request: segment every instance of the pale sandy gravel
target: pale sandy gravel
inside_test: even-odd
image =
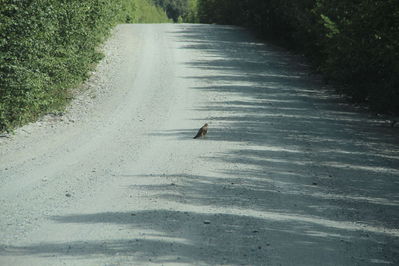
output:
[[[88,90],[78,96],[65,115],[59,118],[48,116],[41,121],[21,128],[10,139],[0,138],[0,265],[221,265],[399,265],[399,166],[398,131],[372,116],[354,109],[328,90],[318,90],[323,85],[313,77],[299,59],[282,50],[260,42],[240,28],[211,25],[158,25],[119,25],[104,48],[106,56],[87,84]],[[207,139],[193,140],[194,133],[207,121],[210,127]]]

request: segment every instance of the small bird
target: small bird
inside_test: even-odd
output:
[[[198,132],[194,138],[195,139],[200,137],[204,137],[207,133],[208,129],[208,124],[206,123],[205,125],[200,128]]]

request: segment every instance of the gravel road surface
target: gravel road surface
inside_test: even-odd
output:
[[[391,128],[385,120],[350,105],[323,85],[300,58],[272,45],[263,43],[241,28],[226,26],[178,24],[118,25],[104,48],[105,57],[64,114],[49,114],[39,121],[18,129],[14,135],[0,138],[0,265],[241,265],[399,265],[399,128]],[[192,138],[204,123],[209,123],[208,135],[200,140]]]

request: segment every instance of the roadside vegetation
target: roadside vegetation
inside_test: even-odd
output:
[[[117,23],[142,23],[165,22],[170,21],[163,10],[148,0],[88,0],[84,1],[74,0],[63,1],[43,0],[0,0],[0,132],[9,131],[18,126],[36,119],[45,113],[63,110],[71,97],[70,89],[79,86],[88,76],[89,72],[102,57],[98,48],[108,35],[112,27]]]
[[[126,5],[129,7],[125,9],[125,13],[127,13],[126,23],[161,23],[172,22],[172,20],[167,17],[165,10],[160,7],[155,5],[151,1],[153,0],[124,0]]]
[[[59,0],[0,0],[0,132],[7,131],[35,119],[49,112],[62,111],[71,97],[70,88],[75,88],[87,78],[89,72],[102,57],[98,48],[108,35],[112,27],[118,23],[160,23],[164,22],[209,23],[228,24],[245,26],[258,32],[260,36],[279,42],[299,53],[305,54],[317,71],[321,72],[327,81],[335,84],[338,89],[356,102],[364,102],[378,112],[399,114],[399,0],[362,0],[354,1],[332,0],[182,0]]]
[[[399,0],[360,0],[354,1],[332,0],[198,0],[199,22],[239,25],[251,28],[258,32],[261,37],[276,40],[288,47],[306,55],[318,71],[322,73],[328,82],[334,83],[341,92],[350,96],[353,101],[367,103],[370,107],[379,112],[394,113],[399,114]]]
[[[175,23],[179,22],[191,23],[195,23],[199,22],[197,13],[198,7],[198,0],[152,0],[154,4],[162,8],[167,13],[168,17],[174,21]]]

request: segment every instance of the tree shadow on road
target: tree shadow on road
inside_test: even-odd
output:
[[[78,241],[59,243],[42,243],[30,246],[6,246],[0,248],[0,255],[17,255],[21,256],[32,255],[65,257],[76,256],[84,258],[103,256],[112,257],[132,257],[136,263],[155,263],[219,264],[266,265],[271,261],[275,262],[284,261],[282,249],[298,256],[295,265],[320,265],[320,256],[327,261],[322,265],[344,265],[348,261],[336,256],[337,251],[343,252],[352,245],[353,237],[364,246],[371,249],[379,240],[370,237],[365,233],[359,237],[354,228],[334,226],[329,221],[304,219],[299,216],[270,212],[262,217],[252,214],[228,214],[215,211],[215,213],[201,213],[185,211],[159,210],[145,210],[132,213],[122,212],[113,212],[52,217],[59,223],[74,223],[91,225],[96,224],[112,224],[122,226],[127,230],[141,231],[140,235],[124,239],[109,239],[94,241]],[[282,238],[286,241],[275,241]]]
[[[180,49],[187,50],[201,51],[201,58],[184,63],[194,70],[201,69],[200,74],[184,77],[202,85],[190,88],[206,94],[229,96],[206,103],[196,109],[208,114],[212,112],[212,124],[207,141],[242,143],[243,148],[232,150],[225,154],[209,159],[239,164],[259,170],[243,173],[244,176],[264,178],[265,174],[274,173],[276,182],[282,180],[294,187],[298,185],[307,186],[314,183],[324,191],[322,196],[341,206],[344,217],[394,228],[399,226],[399,181],[399,141],[397,130],[389,127],[389,123],[363,110],[350,105],[341,97],[324,86],[317,77],[310,75],[309,69],[301,58],[268,44],[261,43],[247,32],[238,28],[229,26],[210,27],[207,25],[197,26],[184,25],[180,31],[170,33],[181,43]],[[157,132],[158,136],[173,136],[183,140],[188,136],[190,129],[182,131]],[[294,175],[283,176],[287,171],[298,173],[301,177]],[[240,174],[235,171],[226,170],[226,174],[235,175]]]

